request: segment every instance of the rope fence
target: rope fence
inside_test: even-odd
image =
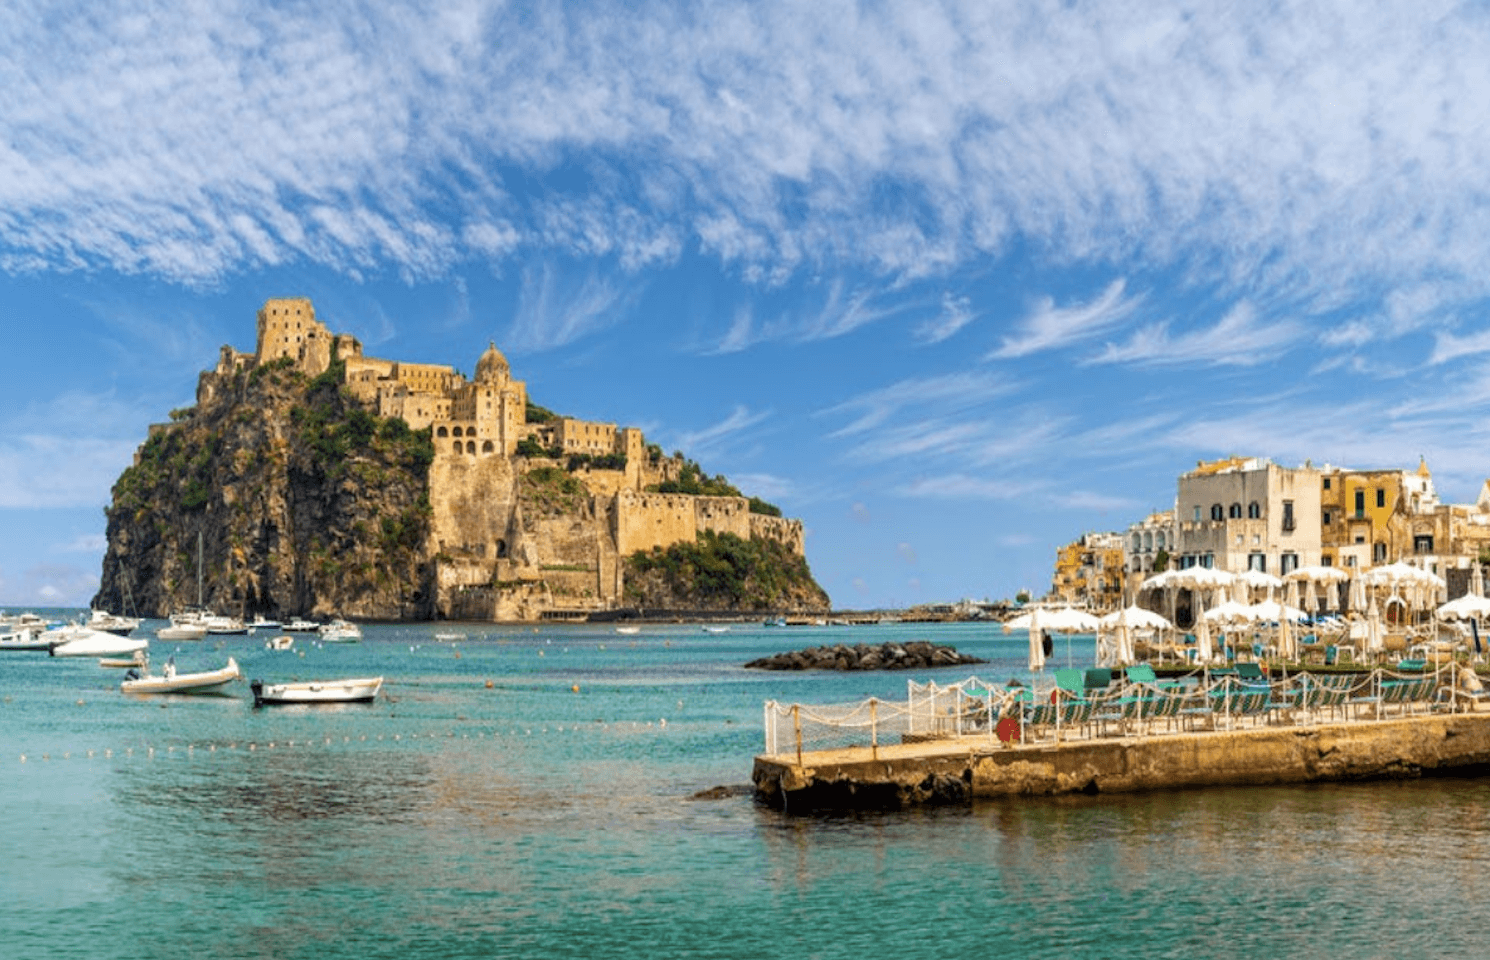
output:
[[[1414,715],[1472,711],[1490,696],[1469,668],[1450,663],[1425,671],[1376,669],[1364,674],[1299,674],[1276,680],[1240,677],[1230,670],[1199,670],[1180,678],[1136,681],[1122,678],[1099,688],[1086,688],[1081,670],[1059,670],[1051,683],[999,685],[975,676],[949,685],[909,681],[906,701],[896,702],[874,698],[854,703],[812,706],[768,701],[764,707],[765,755],[792,756],[800,763],[804,754],[867,747],[873,758],[890,745],[946,740],[980,743],[1049,743],[1107,736],[1158,736],[1198,730],[1230,730],[1272,726],[1305,726],[1326,722],[1363,722]]]

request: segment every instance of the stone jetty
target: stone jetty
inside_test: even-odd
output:
[[[828,670],[851,671],[922,669],[977,664],[985,661],[959,652],[953,647],[922,641],[905,643],[885,643],[878,645],[829,645],[773,655],[746,663],[745,668],[769,670]]]
[[[1151,737],[1121,737],[1035,744],[990,744],[986,737],[953,738],[756,757],[753,774],[757,800],[791,812],[860,808],[896,809],[922,805],[965,803],[977,798],[1130,792],[1159,789],[1412,778],[1435,775],[1469,775],[1490,772],[1490,713],[1461,713],[1223,731],[1203,731]]]

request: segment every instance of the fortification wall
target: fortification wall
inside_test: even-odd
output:
[[[695,528],[701,532],[728,533],[743,539],[749,539],[751,535],[751,517],[748,500],[737,497],[712,497],[694,496],[693,500],[696,514]]]
[[[621,556],[628,556],[638,551],[648,551],[655,547],[665,547],[678,542],[693,542],[697,537],[698,514],[691,496],[678,494],[662,494],[623,490],[615,496],[615,542]]]
[[[751,537],[756,539],[771,540],[784,544],[798,556],[805,556],[805,533],[803,525],[800,520],[768,516],[757,514],[750,514]]]
[[[448,553],[462,552],[493,560],[501,558],[509,552],[515,497],[515,475],[510,461],[502,457],[437,457],[430,467],[430,499],[433,510],[432,532],[437,551]]]

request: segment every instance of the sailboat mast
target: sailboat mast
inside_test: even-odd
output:
[[[203,548],[203,533],[199,529],[198,536],[197,565],[197,605],[198,609],[203,609],[203,572],[202,568]]]

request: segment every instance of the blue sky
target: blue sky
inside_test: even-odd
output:
[[[192,401],[196,376],[226,343],[251,350],[255,309],[268,297],[309,295],[330,327],[359,335],[369,354],[471,367],[489,339],[499,343],[535,401],[563,413],[632,425],[805,521],[812,569],[839,607],[895,606],[1046,588],[1056,547],[1088,531],[1118,529],[1172,502],[1175,476],[1202,458],[1239,454],[1368,468],[1429,465],[1445,498],[1471,501],[1490,470],[1490,12],[1476,4],[855,3],[454,3],[402,4],[13,4],[0,26],[0,544],[0,603],[83,604],[97,587],[109,488],[152,423]]]

